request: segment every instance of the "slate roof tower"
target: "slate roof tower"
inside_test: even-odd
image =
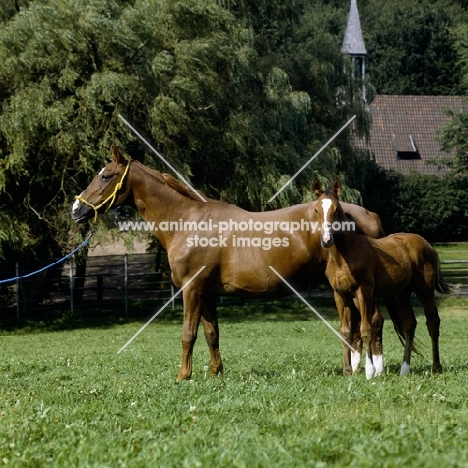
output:
[[[341,53],[350,55],[352,70],[352,77],[355,78],[357,70],[359,80],[362,82],[362,97],[365,102],[366,100],[366,91],[364,82],[365,74],[365,61],[367,53],[363,38],[359,15],[356,0],[351,0],[351,2],[346,29],[341,49]]]

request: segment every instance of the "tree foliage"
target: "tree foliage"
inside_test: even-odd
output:
[[[442,177],[435,175],[426,175],[415,173],[402,175],[376,168],[377,172],[373,180],[378,183],[370,184],[362,194],[365,207],[380,214],[386,234],[394,232],[410,232],[419,234],[431,242],[466,241],[468,229],[468,177],[454,177],[452,173],[447,174]]]
[[[454,150],[455,154],[453,159],[450,164],[454,174],[468,176],[468,116],[462,112],[458,113],[451,112],[452,119],[450,123],[443,127],[441,134],[441,140],[443,148],[447,151]]]
[[[424,236],[430,241],[450,241],[465,240],[468,229],[468,178],[455,178],[450,175],[443,177],[412,174],[401,179],[397,186],[395,218],[395,228],[399,231],[418,233]]]
[[[455,174],[468,176],[468,116],[462,112],[451,112],[451,122],[442,129],[441,136],[441,140],[443,147],[446,151],[455,150],[455,156],[453,162],[453,170]],[[468,27],[465,25],[460,25],[454,31],[454,36],[456,37],[455,46],[458,56],[458,65],[462,74],[461,79],[465,97],[468,90]]]
[[[1,210],[4,216],[1,228],[4,233],[12,226],[18,233],[20,244],[0,243],[0,254],[19,253],[27,258],[61,253],[61,247],[68,247],[68,241],[75,242],[77,237],[69,236],[69,205],[79,185],[84,185],[90,173],[94,171],[98,160],[102,164],[102,150],[116,140],[128,140],[123,130],[116,125],[115,104],[119,101],[130,106],[133,99],[143,99],[144,88],[137,86],[137,77],[126,72],[122,62],[116,61],[112,55],[116,48],[115,19],[122,8],[117,2],[31,2],[29,8],[21,10],[8,21],[0,34],[0,55],[3,65],[0,71],[0,85],[3,108],[0,117],[0,176]],[[127,56],[133,52],[127,49]]]
[[[461,77],[455,49],[455,38],[452,30],[467,21],[466,7],[460,1],[432,0],[424,0],[409,2],[405,0],[395,0],[384,2],[376,0],[367,0],[359,3],[365,42],[368,50],[368,72],[372,77],[372,81],[378,94],[422,95],[458,95],[461,91]]]

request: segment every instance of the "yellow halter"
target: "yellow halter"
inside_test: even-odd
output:
[[[106,199],[101,203],[99,205],[95,206],[87,201],[79,195],[74,197],[75,199],[89,206],[94,210],[95,214],[94,219],[94,223],[96,223],[98,216],[98,210],[108,202],[111,200],[108,206],[105,211],[105,213],[110,209],[115,201],[118,192],[122,187],[125,178],[128,172],[130,166],[131,160],[129,160],[121,179],[116,185],[112,194]]]

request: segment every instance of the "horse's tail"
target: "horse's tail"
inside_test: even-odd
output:
[[[403,322],[401,317],[397,309],[395,301],[393,297],[387,298],[385,300],[386,307],[398,338],[403,346],[405,346],[405,338],[403,328]],[[414,342],[419,342],[415,338],[413,341],[412,350],[414,353],[422,357],[423,356]],[[414,317],[414,312],[410,303],[411,311]]]
[[[460,288],[460,284],[451,284],[446,281],[443,277],[440,267],[440,261],[438,255],[437,257],[437,265],[435,283],[435,287],[437,291],[444,294],[448,294],[452,293]]]

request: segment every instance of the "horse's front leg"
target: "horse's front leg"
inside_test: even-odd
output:
[[[351,360],[350,347],[352,338],[351,321],[351,309],[345,303],[342,297],[339,293],[335,291],[334,296],[335,302],[339,317],[340,323],[340,333],[343,340],[342,342],[343,350],[343,373],[346,377],[353,373],[353,369],[351,364]]]
[[[205,300],[202,312],[202,320],[205,338],[210,352],[210,371],[211,375],[216,375],[223,371],[223,367],[219,349],[219,333],[217,312],[216,305],[216,297]]]
[[[353,374],[359,373],[360,364],[361,360],[362,346],[362,340],[360,330],[361,316],[356,304],[355,305],[354,300],[351,309],[351,318],[352,342],[352,346],[355,351],[351,351],[351,363]]]
[[[365,366],[366,378],[369,379],[375,375],[376,371],[373,361],[372,352],[372,319],[374,302],[373,299],[373,292],[370,288],[363,289],[362,287],[357,290],[357,298],[361,315],[361,335],[366,353],[366,361]]]
[[[379,308],[376,302],[374,300],[374,306],[372,318],[371,322],[373,339],[372,340],[372,357],[373,363],[375,367],[375,376],[378,376],[384,373],[383,348],[382,339],[383,341],[383,331],[384,319],[380,312]]]
[[[203,306],[202,301],[202,296],[199,290],[196,286],[189,286],[183,292],[184,313],[183,316],[182,343],[182,361],[177,381],[185,380],[190,378],[192,374],[192,360],[193,348],[197,338],[197,333],[201,315],[201,311]]]

